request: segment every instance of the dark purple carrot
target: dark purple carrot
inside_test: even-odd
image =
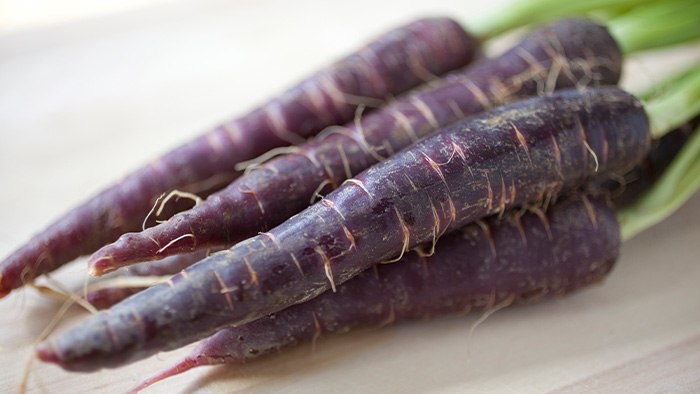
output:
[[[618,179],[608,180],[602,184],[603,189],[610,190],[612,202],[619,209],[628,206],[642,196],[644,192],[650,189],[663,173],[683,147],[700,123],[700,115],[680,127],[671,131],[659,138],[652,141],[652,147],[647,157],[636,167]]]
[[[99,310],[107,309],[132,295],[142,291],[144,287],[142,286],[137,287],[133,286],[124,286],[122,287],[112,286],[108,288],[91,290],[84,298],[95,308]]]
[[[158,381],[198,366],[246,362],[291,346],[315,341],[320,338],[364,328],[380,327],[392,323],[411,320],[425,320],[448,314],[464,313],[489,307],[510,300],[513,305],[560,296],[602,280],[611,269],[619,253],[620,237],[615,212],[602,199],[577,198],[562,199],[549,208],[545,216],[531,212],[525,213],[512,212],[503,218],[492,217],[477,224],[471,224],[440,239],[432,256],[428,257],[423,253],[409,253],[396,264],[378,265],[365,271],[338,287],[337,292],[326,292],[316,298],[238,327],[225,328],[201,343],[183,360],[133,389],[138,391]]]
[[[691,121],[653,141],[650,152],[640,165],[625,174],[621,179],[607,180],[601,185],[603,189],[610,192],[612,202],[617,209],[627,206],[641,196],[643,192],[649,189],[671,162],[700,123],[700,117],[696,117]],[[192,255],[177,255],[167,257],[163,260],[153,262],[149,264],[137,264],[130,267],[126,272],[130,275],[173,275],[190,265],[205,257],[205,253],[196,253]],[[137,288],[105,288],[88,294],[88,299],[97,309],[104,309],[145,288],[142,286]]]
[[[454,21],[446,18],[422,19],[390,32],[349,57],[314,75],[275,99],[244,116],[224,124],[197,139],[166,154],[70,212],[37,235],[7,258],[0,266],[0,296],[82,255],[91,253],[126,232],[139,230],[155,199],[164,192],[201,183],[218,175],[230,180],[237,163],[254,158],[275,147],[304,140],[330,125],[344,123],[352,119],[358,103],[377,103],[403,92],[439,75],[466,65],[474,53],[476,42]]]
[[[277,225],[308,206],[317,193],[326,193],[379,160],[405,147],[438,129],[467,116],[524,96],[530,96],[550,89],[591,84],[615,84],[619,78],[621,55],[614,41],[603,27],[586,20],[565,20],[536,32],[498,58],[486,60],[462,73],[451,75],[366,117],[362,121],[293,149],[292,153],[272,160],[239,179],[192,210],[181,213],[167,222],[138,234],[125,234],[117,242],[98,251],[89,259],[92,274],[98,275],[128,264],[156,259],[201,248],[226,247]]]
[[[610,192],[611,201],[618,209],[627,206],[641,196],[644,191],[648,190],[659,177],[684,145],[700,122],[700,117],[696,117],[691,121],[669,132],[657,140],[653,140],[651,150],[642,163],[624,175],[621,179],[607,180],[602,184],[602,188]],[[174,275],[183,269],[207,256],[205,251],[193,254],[169,256],[162,260],[130,266],[124,271],[129,275]],[[130,288],[105,288],[88,294],[88,299],[97,309],[105,309],[133,294],[144,289],[144,286]]]
[[[170,276],[177,274],[184,269],[205,258],[214,251],[203,250],[190,254],[171,256],[162,260],[134,265],[125,269],[117,271],[103,280],[98,281],[88,287],[88,291],[85,297],[88,302],[98,309],[106,309],[151,285],[148,280],[141,280],[133,281],[129,279],[153,278],[150,281],[157,282],[164,281]]]
[[[427,242],[434,242],[443,234],[483,217],[554,194],[563,189],[615,173],[624,173],[644,157],[650,145],[648,120],[640,101],[618,88],[608,88],[560,91],[550,96],[525,100],[493,110],[447,128],[378,164],[345,183],[325,198],[272,230],[249,239],[203,260],[163,283],[136,294],[111,308],[109,312],[92,315],[81,325],[50,341],[42,342],[37,350],[41,359],[59,364],[67,369],[86,371],[118,366],[207,337],[225,326],[243,324],[313,298],[379,262],[398,260],[407,251]]]

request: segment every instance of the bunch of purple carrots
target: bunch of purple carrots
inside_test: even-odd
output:
[[[197,366],[243,362],[339,333],[556,298],[601,281],[611,272],[623,241],[670,215],[700,186],[698,128],[700,69],[692,69],[666,83],[663,95],[636,96],[617,87],[627,53],[691,41],[698,35],[668,33],[656,41],[641,39],[639,22],[661,4],[642,2],[603,21],[586,18],[589,9],[574,10],[582,16],[543,23],[558,16],[539,11],[540,21],[532,16],[544,0],[519,10],[535,26],[515,46],[492,58],[479,57],[479,47],[486,39],[527,23],[513,16],[494,22],[488,32],[469,33],[451,18],[420,19],[389,32],[257,108],[168,153],[85,202],[35,236],[0,263],[0,295],[5,295],[86,254],[91,276],[110,275],[87,288],[81,300],[102,311],[86,318],[82,324],[36,345],[37,357],[74,372],[114,368],[199,341],[191,354],[171,368],[135,386],[134,391]],[[678,11],[698,20],[698,5],[678,0]],[[195,207],[184,210],[173,200],[192,199]],[[194,186],[209,182],[210,188],[193,192]]]

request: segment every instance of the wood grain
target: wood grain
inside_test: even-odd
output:
[[[609,369],[551,392],[552,393],[630,392],[692,392],[697,390],[700,384],[700,336],[697,336]]]

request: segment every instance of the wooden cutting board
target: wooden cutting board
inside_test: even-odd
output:
[[[104,10],[62,8],[62,13],[43,11],[40,18],[23,17],[18,24],[0,24],[0,216],[0,259],[68,209],[147,161],[189,139],[222,120],[241,114],[315,69],[348,52],[379,33],[413,18],[428,15],[450,15],[466,23],[487,11],[476,1],[437,0],[429,2],[359,0],[329,4],[319,1],[162,1],[129,4]],[[560,300],[498,311],[477,328],[471,338],[467,334],[479,315],[444,319],[346,335],[318,343],[314,351],[307,345],[248,365],[201,368],[154,386],[147,392],[460,392],[542,392],[697,391],[700,385],[700,259],[700,196],[695,197],[669,220],[625,243],[620,261],[605,283]],[[17,389],[33,344],[62,305],[30,289],[16,292],[0,302],[0,392],[13,392]],[[55,366],[35,362],[31,367],[27,385],[29,392],[122,392],[183,356],[190,348],[151,358],[127,367],[90,374],[67,373]],[[635,59],[626,73],[623,85],[631,87],[654,84],[663,75],[700,59],[700,46]],[[69,288],[79,289],[86,275],[85,260],[78,260],[52,277]],[[84,317],[87,313],[75,307],[61,320],[57,332]],[[4,2],[8,13],[19,2]]]

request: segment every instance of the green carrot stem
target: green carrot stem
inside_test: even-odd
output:
[[[642,95],[646,100],[645,108],[649,116],[652,127],[652,134],[653,138],[658,138],[685,123],[695,116],[700,113],[700,65],[673,78],[668,82],[646,94]]]
[[[533,24],[539,24],[563,17],[581,15],[597,15],[605,18],[623,13],[633,7],[652,2],[654,0],[599,0],[577,1],[545,0],[516,0],[508,3],[501,9],[497,10],[490,15],[478,18],[470,22],[469,29],[484,39],[490,38],[501,34],[513,29]]]
[[[624,53],[630,53],[670,46],[691,41],[700,38],[700,3],[696,0],[670,0],[644,4],[618,16],[611,19],[608,23],[608,27]]]
[[[492,14],[470,21],[470,30],[485,40],[514,29],[533,24],[538,24],[565,17],[587,16],[599,20],[607,25],[624,53],[629,53],[669,46],[689,42],[700,38],[700,2],[696,0],[601,0],[575,1],[546,0],[514,0]]]

